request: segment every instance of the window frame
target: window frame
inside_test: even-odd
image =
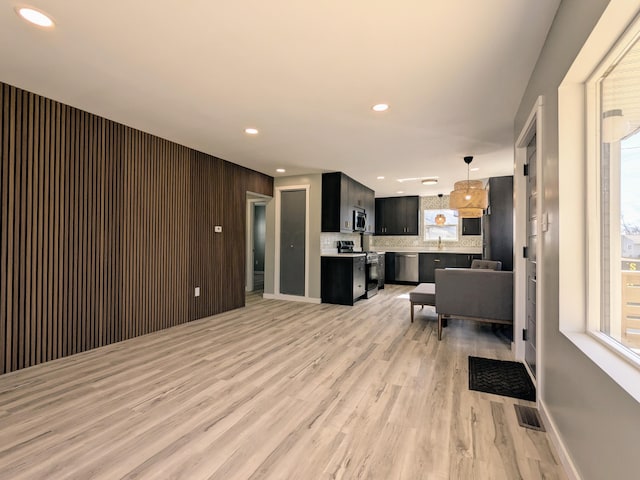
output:
[[[423,241],[428,242],[438,241],[438,238],[427,238],[427,232],[430,227],[439,227],[448,226],[452,227],[455,226],[456,234],[456,238],[441,238],[442,242],[460,242],[460,235],[461,223],[459,217],[456,216],[454,210],[443,208],[429,208],[425,207],[422,210],[423,236],[422,234]],[[444,225],[440,226],[434,223],[427,223],[426,212],[430,211],[451,212],[444,215],[448,218],[456,218],[456,223],[445,223]]]
[[[586,132],[587,144],[586,156],[587,162],[586,172],[588,185],[594,187],[587,190],[587,218],[592,219],[587,224],[588,237],[587,250],[588,258],[598,260],[589,262],[588,273],[588,282],[587,333],[624,358],[640,370],[640,356],[631,351],[610,335],[602,331],[602,289],[603,275],[601,264],[603,253],[602,231],[603,199],[601,183],[602,151],[601,123],[602,111],[602,101],[604,76],[610,69],[615,68],[640,38],[640,19],[635,19],[627,30],[616,42],[613,48],[604,58],[586,81]],[[610,256],[615,263],[621,260],[611,253],[613,248],[619,248],[620,234],[617,230],[614,237],[613,230],[610,226]],[[610,184],[609,197],[619,202],[620,197],[619,178]],[[612,293],[616,290],[616,295],[610,294],[610,302],[615,302],[621,288],[619,279],[613,277],[610,289]],[[612,203],[609,213],[614,207]],[[612,311],[618,310],[616,305]]]
[[[613,380],[640,403],[640,365],[637,356],[600,330],[600,261],[593,269],[590,265],[593,252],[597,251],[600,258],[600,190],[594,170],[600,163],[594,161],[601,147],[599,125],[595,112],[599,112],[599,95],[596,81],[631,44],[640,30],[640,1],[611,0],[608,6],[558,88],[558,135],[559,149],[558,166],[559,184],[558,213],[559,235],[559,329],[567,338]]]

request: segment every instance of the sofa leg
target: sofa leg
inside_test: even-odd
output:
[[[415,322],[414,321],[414,306],[413,302],[410,302],[411,314],[411,323]]]
[[[438,338],[439,342],[441,340],[442,332],[442,314],[438,314]]]

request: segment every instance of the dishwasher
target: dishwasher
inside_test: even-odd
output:
[[[418,253],[395,253],[395,281],[415,282],[419,282],[419,258]]]

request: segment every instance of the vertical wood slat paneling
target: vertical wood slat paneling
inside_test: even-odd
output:
[[[126,338],[142,334],[189,321],[188,300],[185,294],[188,287],[188,249],[189,215],[185,209],[177,209],[176,205],[188,205],[185,199],[189,198],[189,158],[187,149],[168,148],[168,142],[146,134],[138,133],[131,135],[127,132],[124,148],[127,153],[124,158],[125,182],[123,186],[124,208],[121,241],[123,246],[122,261],[123,288],[121,292],[126,320]],[[173,268],[166,268],[170,261]],[[127,211],[138,214],[127,215]]]
[[[12,371],[244,305],[244,267],[245,191],[272,195],[273,178],[22,90],[0,83],[0,188],[0,338],[0,373]],[[194,286],[203,288],[200,299],[193,298]],[[213,225],[223,225],[223,234],[214,234]]]
[[[6,129],[8,125],[8,102],[6,102],[6,95],[9,90],[7,86],[0,84],[0,153],[2,160],[0,163],[0,274],[0,284],[4,286],[0,291],[0,374],[5,372],[6,359],[5,358],[6,351],[7,327],[7,296],[8,292],[7,283],[7,253],[8,205],[8,170],[9,166],[8,155],[8,145],[7,141],[8,133]]]
[[[273,179],[267,176],[199,152],[193,152],[192,157],[191,186],[191,206],[189,210],[192,216],[190,233],[191,269],[190,312],[193,320],[243,306],[245,291],[245,263],[246,191],[273,196]],[[217,224],[223,227],[223,233],[215,233],[214,228]],[[200,287],[200,297],[194,297],[194,287]]]

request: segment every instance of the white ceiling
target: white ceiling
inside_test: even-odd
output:
[[[273,176],[340,170],[376,190],[377,196],[396,195],[396,191],[426,195],[449,192],[455,180],[466,178],[465,155],[474,155],[472,179],[513,173],[513,119],[560,0],[270,0],[219,1],[211,0],[34,0],[30,4],[50,14],[57,23],[53,31],[31,27],[14,13],[14,6],[25,4],[9,0],[0,7],[0,80]],[[440,176],[439,185],[426,187],[416,181],[400,184],[394,179]],[[371,105],[382,102],[392,105],[386,113],[373,113]],[[244,133],[244,127],[257,127],[261,133],[253,138]],[[278,166],[288,170],[284,175],[274,172]]]

